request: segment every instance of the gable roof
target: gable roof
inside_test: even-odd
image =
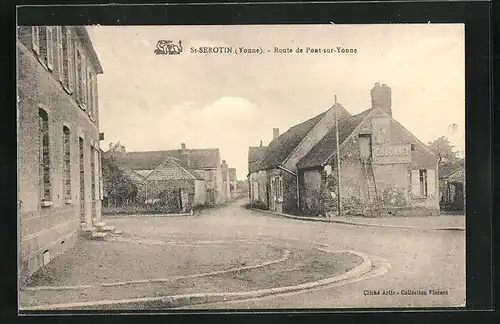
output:
[[[195,179],[202,180],[202,178],[195,172],[186,168],[181,166],[175,159],[171,158],[166,158],[157,169],[153,170],[147,177],[147,180],[191,180]]]
[[[251,173],[257,171],[259,168],[259,163],[265,155],[267,151],[268,147],[266,146],[260,146],[256,147],[249,147],[248,160],[248,172]]]
[[[460,170],[465,168],[465,158],[463,158],[458,161],[454,163],[450,164],[447,164],[440,166],[438,173],[439,173],[439,178],[446,178],[450,176],[454,173]]]
[[[325,115],[326,111],[312,118],[290,128],[284,133],[279,136],[270,143],[266,153],[262,160],[257,167],[258,170],[279,167],[289,156],[297,146],[301,143],[303,139],[318,123]]]
[[[119,165],[134,170],[154,170],[167,158],[172,158],[177,159],[180,164],[185,167],[189,167],[181,162],[182,152],[181,148],[175,150],[153,151],[142,151],[115,154],[115,158]],[[213,169],[218,168],[220,156],[219,153],[219,149],[188,149],[190,163],[189,168],[194,169]]]
[[[297,163],[297,168],[308,168],[320,166],[324,163],[337,148],[336,143],[336,128],[335,126]],[[358,114],[345,119],[339,119],[339,144],[342,144],[363,121],[373,109],[368,109]]]

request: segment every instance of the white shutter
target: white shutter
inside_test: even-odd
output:
[[[46,57],[47,67],[51,70],[53,70],[53,46],[52,27],[50,26],[46,26]]]
[[[419,170],[411,170],[411,188],[412,196],[417,197],[421,196],[420,195],[420,175]]]
[[[59,81],[63,83],[63,73],[64,75],[63,66],[63,55],[62,34],[62,27],[57,25],[56,30],[57,50],[57,59],[58,71]]]
[[[30,29],[32,30],[31,34],[32,44],[32,48],[34,52],[38,55],[40,54],[39,47],[39,28],[38,26],[34,26]]]
[[[427,171],[427,195],[430,196],[435,194],[436,192],[435,172],[435,170],[434,169],[430,169],[428,170]]]

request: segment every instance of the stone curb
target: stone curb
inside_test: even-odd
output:
[[[311,221],[331,223],[336,223],[343,224],[360,226],[394,228],[418,230],[428,231],[433,230],[438,230],[461,231],[465,231],[465,228],[457,227],[449,227],[427,228],[423,228],[407,226],[390,225],[382,224],[371,224],[355,222],[341,220],[337,220],[333,218],[329,220],[325,218],[311,217],[304,217],[291,215],[265,210],[253,208],[247,208],[254,211],[275,215],[288,218],[307,221]]]
[[[372,266],[372,262],[366,254],[354,251],[332,251],[324,248],[324,252],[337,253],[348,252],[357,255],[363,259],[362,264],[341,275],[316,281],[301,284],[293,286],[288,286],[256,290],[252,291],[219,293],[196,293],[181,295],[139,298],[119,300],[108,300],[88,302],[82,302],[24,307],[19,308],[23,311],[49,310],[76,309],[88,309],[94,306],[117,306],[118,310],[120,305],[136,305],[143,309],[145,303],[151,304],[157,309],[167,308],[171,309],[188,305],[204,304],[224,301],[248,299],[288,293],[324,286],[362,276],[371,270]]]

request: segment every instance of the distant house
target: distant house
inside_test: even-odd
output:
[[[130,152],[117,152],[113,153],[116,161],[124,170],[129,170],[134,172],[135,176],[131,177],[137,180],[136,184],[139,184],[140,192],[147,199],[151,199],[151,193],[148,186],[148,193],[141,184],[140,178],[151,182],[155,177],[155,181],[166,181],[167,179],[156,178],[159,171],[166,168],[178,170],[173,173],[178,176],[182,175],[188,178],[168,179],[169,181],[178,180],[182,182],[189,179],[194,181],[199,187],[201,184],[195,180],[203,180],[204,184],[204,195],[200,193],[201,188],[196,189],[195,197],[205,196],[203,204],[210,205],[214,205],[222,203],[226,201],[228,196],[225,191],[219,149],[187,149],[185,144],[181,144],[181,149],[158,151]],[[201,200],[197,198],[195,203],[200,203]],[[180,168],[187,172],[179,172]],[[172,177],[171,172],[167,176]],[[172,189],[177,188],[173,185]],[[191,179],[192,176],[197,179]],[[164,182],[165,185],[170,182]]]
[[[259,169],[260,162],[264,156],[267,151],[268,146],[263,146],[261,141],[261,145],[256,147],[249,147],[248,160],[248,181],[249,197],[251,202],[267,202],[267,192],[265,184],[266,184],[265,178],[264,171]]]
[[[440,206],[442,210],[457,211],[465,211],[465,159],[461,159],[456,163],[444,166],[439,171]]]
[[[391,89],[387,86],[376,83],[371,92],[372,98],[372,107],[354,116],[337,102],[328,110],[300,124],[291,127],[287,132],[274,138],[262,158],[249,169],[252,192],[251,200],[264,202],[269,209],[280,212],[293,213],[298,212],[312,216],[334,214],[339,210],[338,185],[340,178],[340,208],[342,214],[360,214],[368,216],[399,215],[439,215],[439,208],[437,172],[438,168],[436,156],[421,142],[392,117],[391,98]],[[337,174],[337,149],[340,155],[339,178]],[[336,120],[338,120],[339,148],[337,142]]]
[[[230,168],[228,169],[229,177],[229,181],[230,193],[231,199],[234,199],[237,195],[237,184],[236,169],[234,168]]]

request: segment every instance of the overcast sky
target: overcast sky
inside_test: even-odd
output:
[[[463,157],[465,146],[465,105],[464,30],[462,25],[425,24],[421,25],[310,25],[248,26],[133,26],[124,27],[89,26],[88,30],[104,71],[98,78],[101,132],[105,133],[105,143],[120,141],[130,151],[175,149],[185,142],[188,148],[219,148],[223,159],[236,168],[239,180],[246,178],[248,146],[258,146],[261,139],[266,146],[272,138],[272,127],[278,127],[282,133],[292,126],[324,111],[333,105],[335,93],[340,103],[354,115],[370,107],[370,90],[375,82],[387,83],[392,89],[393,117],[425,143],[441,136],[448,136]],[[201,46],[261,47],[265,52],[261,55],[227,55],[191,54],[190,48]],[[295,49],[299,46],[321,48],[357,48],[357,54],[273,54],[274,47],[287,47]],[[181,41],[184,49],[181,55],[154,55],[157,40]]]

